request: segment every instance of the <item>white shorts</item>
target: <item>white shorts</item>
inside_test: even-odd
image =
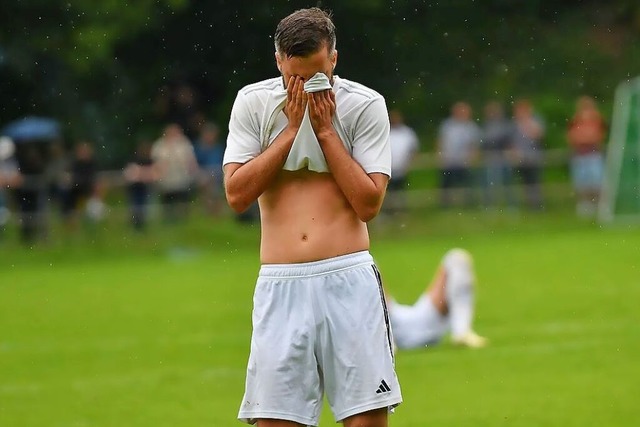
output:
[[[379,273],[368,250],[325,260],[296,264],[262,265],[254,293],[253,330],[247,372],[245,393],[238,416],[239,420],[252,424],[262,418],[288,420],[307,425],[318,425],[324,392],[336,421],[370,410],[387,407],[391,409],[402,401],[400,387],[395,373],[391,334]]]
[[[415,348],[437,343],[449,331],[449,325],[448,318],[439,312],[427,294],[422,294],[415,304],[410,306],[397,303],[393,300],[389,301],[389,313],[395,344],[401,349],[406,349]]]

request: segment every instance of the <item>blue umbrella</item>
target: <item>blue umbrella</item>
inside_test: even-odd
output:
[[[54,119],[42,117],[31,116],[20,119],[14,121],[5,126],[0,133],[0,135],[9,137],[17,143],[22,142],[52,140],[58,139],[61,135],[61,129],[59,123]]]

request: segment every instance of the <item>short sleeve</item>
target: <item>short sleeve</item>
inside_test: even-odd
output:
[[[355,127],[354,138],[352,143],[353,151],[353,157],[362,167],[366,173],[381,173],[391,176],[391,151],[389,135],[390,127],[386,104],[383,97],[377,97],[370,102],[364,109],[357,121]]]
[[[229,124],[229,130],[223,160],[223,165],[230,163],[245,163],[258,156],[261,152],[261,145],[259,135],[259,126],[255,117],[252,113],[247,96],[239,91],[232,108]]]

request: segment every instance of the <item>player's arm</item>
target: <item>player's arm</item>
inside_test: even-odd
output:
[[[330,171],[351,206],[362,221],[367,222],[373,219],[379,212],[383,202],[389,177],[386,173],[367,173],[345,148],[332,123],[332,119],[336,109],[335,96],[332,90],[314,93],[309,96],[310,118],[313,128],[326,160]]]
[[[239,213],[244,212],[274,181],[285,162],[295,138],[296,131],[286,128],[265,151],[253,159],[244,164],[238,163],[229,163],[224,166],[224,180],[227,202],[233,210]]]
[[[303,118],[306,105],[306,96],[303,90],[304,82],[300,77],[291,77],[287,89],[287,102],[283,111],[288,119],[288,124],[284,131],[280,133],[267,149],[245,162],[230,162],[224,165],[224,180],[227,202],[233,210],[239,213],[244,212],[273,182],[282,168],[287,158]],[[247,130],[248,125],[238,118],[239,112],[233,113],[230,123],[230,141],[234,141],[235,135],[239,135],[249,139],[248,135],[258,133]]]

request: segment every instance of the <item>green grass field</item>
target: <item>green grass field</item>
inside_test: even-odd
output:
[[[244,386],[244,372],[249,346],[252,287],[258,268],[258,229],[226,220],[217,223],[200,218],[186,225],[137,237],[118,224],[106,225],[86,236],[70,236],[26,249],[7,239],[0,246],[0,427],[233,426]],[[606,229],[573,218],[570,213],[490,214],[482,212],[442,213],[426,211],[405,220],[373,224],[373,250],[388,289],[401,301],[412,302],[428,283],[443,252],[454,245],[468,248],[475,256],[479,282],[476,328],[492,340],[488,349],[463,350],[444,343],[431,349],[398,352],[396,361],[405,401],[391,418],[392,427],[453,426],[640,426],[640,274],[640,229],[627,227]],[[320,426],[336,425],[325,404]]]

